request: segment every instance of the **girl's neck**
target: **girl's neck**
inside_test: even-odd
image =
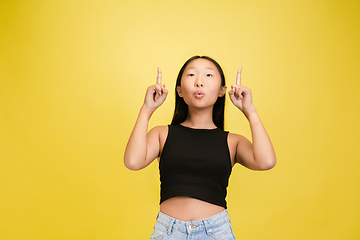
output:
[[[188,114],[187,119],[181,124],[184,126],[197,129],[212,129],[216,128],[216,126],[213,121],[212,114],[212,108],[208,109],[192,109],[188,108]]]

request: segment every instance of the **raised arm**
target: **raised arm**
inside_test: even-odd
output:
[[[234,105],[242,111],[249,121],[251,130],[253,143],[241,136],[237,136],[238,142],[236,150],[235,161],[243,165],[248,168],[255,170],[267,170],[273,168],[276,163],[276,159],[275,152],[270,139],[262,123],[255,107],[252,102],[251,89],[241,85],[241,72],[242,68],[240,68],[237,74],[237,80],[236,85],[232,85],[229,94],[230,98]]]
[[[148,127],[148,123],[150,118],[154,112],[165,100],[168,93],[168,90],[165,89],[165,85],[160,83],[162,77],[160,68],[158,68],[157,84],[148,87],[146,93],[144,103],[140,110],[138,117],[132,132],[129,139],[125,150],[124,159],[124,163],[127,168],[131,170],[139,170],[145,167],[151,163],[159,154],[160,145],[159,140],[160,129],[157,127],[153,129],[147,134]]]

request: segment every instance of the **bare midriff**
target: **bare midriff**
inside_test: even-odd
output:
[[[165,214],[176,219],[183,221],[195,221],[204,219],[212,216],[221,212],[226,208],[216,205],[197,199],[185,196],[181,196],[179,197],[175,197],[168,199],[161,203],[160,207],[160,211]]]

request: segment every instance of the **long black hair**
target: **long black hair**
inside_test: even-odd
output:
[[[175,108],[173,117],[171,125],[175,125],[181,123],[185,121],[188,115],[188,107],[183,98],[179,96],[176,90],[177,86],[181,86],[181,79],[187,65],[192,61],[200,58],[208,60],[215,64],[217,68],[221,78],[221,86],[225,86],[225,77],[222,69],[220,65],[213,59],[207,56],[200,56],[196,55],[187,60],[182,67],[179,72],[175,88]],[[225,95],[218,98],[214,105],[213,110],[213,121],[216,126],[224,131],[224,121],[225,99]]]

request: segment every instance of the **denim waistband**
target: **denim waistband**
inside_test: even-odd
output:
[[[169,235],[173,229],[179,231],[179,232],[188,233],[192,232],[203,231],[205,230],[208,235],[210,235],[212,231],[211,229],[216,227],[226,222],[231,222],[231,220],[230,215],[226,209],[225,210],[217,214],[205,219],[196,221],[189,221],[187,222],[176,219],[169,216],[161,212],[159,212],[157,218],[157,222],[158,222],[167,228],[167,231]]]

